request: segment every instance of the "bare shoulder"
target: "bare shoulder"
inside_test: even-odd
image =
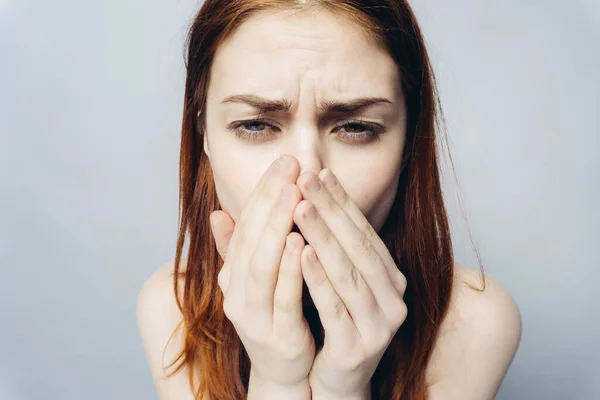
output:
[[[476,316],[477,320],[486,319],[486,324],[495,321],[500,317],[507,317],[512,319],[520,316],[516,303],[508,291],[497,281],[491,276],[487,274],[482,275],[481,271],[472,269],[460,264],[455,264],[455,281],[454,283],[452,305],[450,311],[450,316],[454,316],[456,319],[465,321]]]
[[[159,268],[149,277],[143,285],[138,295],[137,308],[138,326],[143,339],[156,334],[156,328],[162,327],[166,330],[173,331],[182,319],[182,315],[178,307],[175,299],[173,282],[174,262],[170,261]],[[161,323],[154,326],[159,320]]]
[[[440,332],[427,371],[427,378],[430,385],[430,395],[433,400],[455,397],[446,397],[451,393],[462,399],[493,399],[516,352],[521,339],[521,316],[516,303],[513,298],[501,284],[487,274],[482,277],[480,270],[473,270],[456,263],[452,298],[448,313],[440,328]]]
[[[137,317],[138,327],[150,368],[151,374],[161,400],[182,399],[193,399],[192,393],[187,380],[187,373],[186,368],[170,378],[166,378],[167,373],[174,369],[167,368],[179,353],[183,345],[182,316],[175,298],[173,280],[174,264],[172,260],[158,269],[149,277],[140,290],[137,302]]]

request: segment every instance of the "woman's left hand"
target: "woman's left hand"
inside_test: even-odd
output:
[[[324,346],[316,356],[309,378],[314,398],[321,393],[328,398],[370,398],[370,380],[387,347],[407,316],[407,308],[403,298],[406,287],[406,279],[397,267],[383,242],[358,207],[350,198],[329,169],[323,169],[318,176],[310,172],[302,173],[297,182],[305,198],[298,205],[294,213],[294,221],[308,243],[304,248],[301,259],[303,275],[325,331]]]

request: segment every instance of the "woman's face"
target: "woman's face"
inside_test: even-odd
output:
[[[406,115],[398,68],[391,57],[377,46],[349,21],[324,11],[315,14],[282,12],[257,14],[240,26],[217,51],[212,65],[206,103],[206,131],[204,149],[210,160],[214,175],[217,194],[222,207],[237,221],[246,202],[254,188],[271,163],[281,154],[292,154],[298,161],[302,171],[318,172],[325,167],[330,168],[346,191],[377,231],[381,228],[393,203],[400,173],[406,132]],[[366,98],[381,100],[355,110],[328,108],[333,103],[351,103]],[[256,100],[282,102],[290,108],[274,107],[265,111],[249,103]],[[259,117],[267,121],[251,121]]]

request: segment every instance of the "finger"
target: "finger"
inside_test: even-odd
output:
[[[371,336],[373,329],[373,318],[381,317],[381,310],[375,299],[373,292],[363,278],[362,274],[352,263],[336,238],[308,200],[303,200],[295,209],[296,222],[303,236],[315,251],[333,288],[343,302],[361,335],[365,337]]]
[[[370,230],[374,230],[367,219],[359,208],[345,191],[339,181],[330,169],[326,168],[321,171],[318,175],[325,187],[332,197],[351,219],[361,232],[367,232]],[[369,235],[370,243],[380,257],[397,291],[403,296],[406,290],[407,283],[404,275],[400,273],[398,268],[385,244],[381,239],[378,234],[373,235]]]
[[[210,213],[210,220],[212,233],[216,244],[217,250],[222,259],[225,260],[227,252],[235,227],[235,223],[227,211],[217,210]]]
[[[274,293],[287,235],[291,232],[293,222],[292,215],[295,207],[301,199],[300,189],[294,184],[289,183],[284,186],[278,199],[267,219],[266,225],[260,236],[254,253],[248,266],[248,277],[246,281],[246,309],[248,314],[253,316],[255,323],[271,326],[273,322],[273,309]]]
[[[297,328],[304,320],[303,312],[302,295],[303,281],[301,267],[301,254],[304,247],[304,240],[300,234],[296,232],[292,232],[287,235],[285,249],[281,259],[277,281],[273,299],[273,329],[282,337],[286,337],[303,332]]]
[[[274,204],[279,196],[284,185],[288,183],[294,183],[297,177],[299,166],[297,161],[293,156],[283,155],[273,163],[266,173],[262,176],[244,208],[236,229],[231,239],[230,248],[235,246],[236,250],[233,258],[228,263],[230,278],[230,288],[239,295],[244,296],[247,276],[247,267],[255,251],[258,242],[264,229]]]
[[[221,210],[217,210],[212,212],[209,217],[210,221],[211,229],[215,242],[217,250],[222,259],[225,260],[232,235],[235,229],[235,224],[229,213]],[[224,263],[218,275],[218,283],[222,291],[225,293],[229,284],[229,267],[225,268],[226,264]]]
[[[357,328],[344,303],[333,287],[314,249],[311,245],[306,245],[303,250],[301,256],[301,266],[302,274],[319,315],[320,320],[326,333],[325,338],[334,338],[339,348],[348,349],[355,348],[359,339]],[[352,332],[356,332],[353,336]]]
[[[314,205],[320,218],[325,222],[326,227],[322,227],[318,223],[314,225],[317,229],[330,230],[354,267],[358,270],[375,298],[377,303],[385,315],[393,316],[402,301],[402,297],[398,292],[380,256],[372,245],[378,235],[369,223],[363,224],[361,231],[341,206],[335,200],[329,192],[321,183],[319,177],[309,172],[302,175],[298,181],[304,197]],[[319,255],[319,248],[315,247]],[[334,288],[336,283],[334,279]]]

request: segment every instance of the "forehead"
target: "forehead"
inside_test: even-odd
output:
[[[399,94],[399,71],[393,59],[359,28],[349,20],[326,11],[315,13],[293,13],[288,11],[261,12],[243,23],[217,50],[211,70],[211,88],[214,95],[222,98],[235,93],[250,92],[274,96],[294,97],[303,88],[309,86],[316,91],[316,96],[323,98],[339,98],[361,96],[384,96],[392,99]]]

